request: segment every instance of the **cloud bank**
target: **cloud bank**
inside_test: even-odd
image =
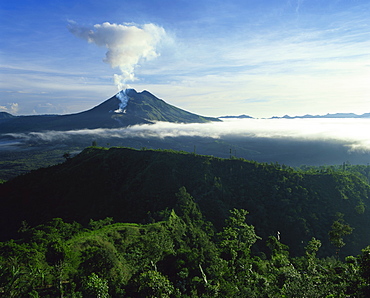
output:
[[[119,68],[122,74],[114,74],[114,80],[120,91],[125,88],[128,81],[135,81],[134,71],[136,66],[143,61],[150,60],[159,56],[159,54],[156,49],[161,40],[166,36],[165,30],[161,27],[150,23],[142,25],[126,24],[118,24],[106,22],[102,24],[95,24],[92,28],[81,26],[70,20],[69,27],[69,31],[76,36],[96,45],[107,48],[106,56],[103,61],[107,63],[113,68]]]
[[[87,136],[107,138],[154,138],[181,137],[206,137],[218,139],[227,138],[268,138],[310,141],[319,141],[338,142],[349,148],[348,151],[353,151],[370,152],[370,140],[368,134],[370,126],[370,119],[242,119],[236,119],[222,122],[217,122],[198,124],[181,124],[175,123],[159,122],[152,124],[137,125],[125,128],[113,129],[102,129],[62,131],[34,132],[26,134],[22,133],[18,134],[7,134],[9,136],[26,141],[51,141],[64,140],[78,136]]]

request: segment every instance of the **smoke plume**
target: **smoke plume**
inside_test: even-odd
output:
[[[69,31],[76,36],[96,45],[107,48],[106,57],[102,60],[107,63],[113,68],[120,68],[121,74],[114,74],[114,81],[119,90],[126,89],[128,81],[134,81],[135,77],[134,72],[137,65],[146,60],[150,60],[157,57],[159,54],[156,49],[160,42],[166,35],[165,29],[151,23],[142,25],[126,24],[118,24],[106,22],[102,24],[95,24],[92,28],[81,26],[71,20],[69,23]]]
[[[117,113],[125,113],[125,109],[128,103],[129,99],[127,92],[130,89],[124,89],[126,90],[122,90],[116,94],[116,97],[121,101],[118,109],[113,112]]]

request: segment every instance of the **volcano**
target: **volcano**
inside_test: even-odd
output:
[[[31,132],[54,130],[62,131],[84,129],[111,128],[117,128],[140,124],[150,124],[159,121],[182,123],[203,123],[213,121],[222,121],[217,118],[205,117],[191,113],[171,105],[147,91],[138,92],[133,89],[127,89],[121,91],[115,95],[92,109],[78,113],[63,115],[47,115],[15,116],[9,115],[1,120],[0,133]],[[122,101],[124,96],[125,102]]]

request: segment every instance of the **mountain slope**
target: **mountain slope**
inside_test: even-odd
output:
[[[313,237],[322,241],[323,245],[321,250],[323,254],[331,255],[335,248],[329,244],[328,233],[339,212],[344,214],[344,220],[354,228],[353,234],[347,237],[349,243],[341,250],[347,254],[356,254],[370,242],[369,234],[370,220],[366,206],[370,206],[370,186],[356,176],[340,172],[326,173],[321,172],[309,173],[295,172],[291,168],[283,169],[278,166],[233,159],[229,160],[180,152],[156,151],[143,151],[121,148],[102,149],[89,147],[80,154],[60,165],[38,170],[16,178],[0,186],[0,195],[2,206],[0,213],[1,239],[12,237],[24,219],[32,226],[57,217],[70,221],[85,223],[91,219],[102,219],[108,216],[122,222],[145,222],[153,220],[159,211],[173,208],[176,201],[175,194],[181,186],[185,186],[189,193],[195,198],[206,218],[212,221],[219,228],[231,208],[242,208],[250,211],[250,219],[257,232],[263,239],[280,232],[284,243],[289,245],[294,255],[302,253],[304,244]]]
[[[138,92],[132,89],[122,91],[99,105],[89,110],[80,113],[65,115],[41,115],[10,117],[1,117],[2,124],[0,128],[0,133],[24,132],[54,130],[61,130],[59,131],[82,129],[111,128],[125,127],[131,125],[152,123],[156,121],[178,122],[185,123],[200,123],[212,121],[221,121],[216,118],[204,117],[188,112],[168,104],[162,100],[157,98],[148,91]],[[127,105],[124,111],[118,111],[121,101],[119,97],[124,91],[127,96]]]
[[[13,118],[14,116],[9,113],[5,112],[0,112],[0,120],[5,119]]]

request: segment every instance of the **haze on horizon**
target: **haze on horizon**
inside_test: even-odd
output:
[[[169,103],[186,110],[206,116],[237,115],[246,114],[255,117],[267,117],[289,115],[340,113],[352,113],[361,114],[369,112],[370,79],[370,26],[367,20],[370,10],[370,3],[364,0],[350,1],[289,0],[283,1],[264,0],[260,1],[182,1],[116,0],[103,2],[94,0],[67,1],[16,0],[0,4],[0,13],[2,20],[0,27],[2,37],[0,55],[0,110],[20,115],[24,114],[73,113],[89,109],[118,92],[117,87],[129,86],[139,91],[147,90]]]

